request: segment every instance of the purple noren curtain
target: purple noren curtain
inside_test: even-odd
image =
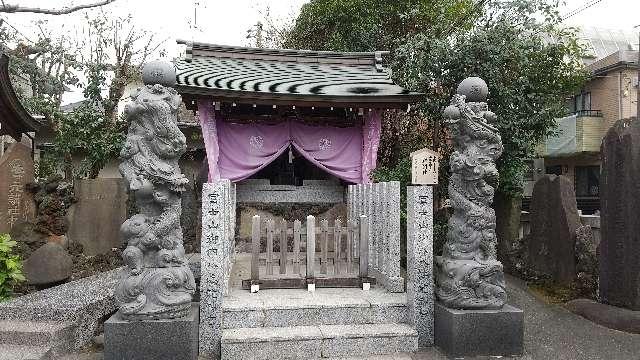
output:
[[[313,126],[294,121],[283,122],[278,124],[245,124],[217,121],[213,106],[200,99],[198,107],[209,168],[209,180],[229,179],[234,182],[248,178],[272,162],[292,145],[303,157],[328,173],[351,183],[370,183],[369,173],[375,166],[380,134],[380,119],[378,111],[370,111],[366,117],[364,128],[352,127],[342,128],[327,126]]]

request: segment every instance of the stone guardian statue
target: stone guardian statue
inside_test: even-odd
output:
[[[180,219],[181,213],[181,195],[188,181],[181,172],[178,161],[186,149],[186,139],[177,126],[177,112],[182,99],[172,87],[175,82],[175,71],[171,64],[149,63],[143,71],[143,79],[146,85],[131,95],[132,102],[126,105],[125,114],[129,125],[126,140],[120,154],[122,162],[119,169],[134,196],[138,212],[121,225],[121,235],[128,244],[122,256],[128,268],[117,286],[116,297],[122,318],[126,320],[151,320],[183,318],[188,315],[196,286],[192,272],[185,257]]]
[[[446,125],[453,142],[453,152],[450,158],[450,178],[448,190],[449,196],[454,212],[449,220],[447,238],[442,255],[435,260],[436,286],[436,298],[446,307],[454,309],[500,309],[506,302],[505,284],[502,265],[496,258],[496,217],[492,205],[495,190],[498,185],[499,177],[495,162],[503,152],[503,145],[497,128],[492,125],[496,118],[495,114],[488,110],[486,99],[489,89],[483,79],[471,77],[464,80],[459,86],[449,106],[445,110]]]

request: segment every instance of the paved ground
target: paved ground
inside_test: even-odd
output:
[[[557,305],[549,305],[539,300],[528,291],[524,283],[509,276],[507,280],[509,288],[509,303],[525,310],[525,354],[518,359],[526,360],[640,360],[640,335],[636,335],[608,329],[574,314]],[[413,360],[448,360],[448,358],[436,349],[431,349],[411,356]],[[102,360],[101,354],[83,354],[63,358],[67,360]],[[395,360],[399,358],[381,357],[378,359]]]
[[[546,360],[640,360],[640,335],[621,332],[603,327],[570,312],[560,306],[547,304],[539,300],[528,291],[525,284],[520,280],[509,277],[507,280],[509,288],[509,303],[525,310],[525,354],[518,359]],[[432,350],[414,355],[414,360],[444,360],[448,358],[432,348]]]

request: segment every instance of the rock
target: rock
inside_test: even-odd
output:
[[[68,279],[71,275],[73,262],[71,257],[63,247],[56,243],[51,242],[42,246],[31,255],[24,263],[23,270],[30,284],[37,285],[46,285],[62,281]]]
[[[585,299],[577,299],[566,303],[565,308],[576,314],[584,317],[598,324],[608,328],[631,333],[640,334],[640,311],[633,311],[626,309],[596,302],[596,301]]]
[[[35,251],[47,242],[47,236],[37,230],[37,226],[29,222],[22,222],[15,225],[10,233],[12,240],[16,241],[18,255],[20,255],[22,259],[27,259]]]
[[[527,257],[527,266],[536,272],[549,275],[554,282],[561,285],[571,285],[576,277],[575,243],[576,239],[576,230],[581,226],[573,186],[570,180],[566,177],[547,174],[537,181],[534,187],[531,205],[531,233],[526,245]]]
[[[609,130],[602,143],[602,167],[600,195],[601,207],[601,236],[599,266],[599,296],[602,301],[609,304],[634,310],[640,310],[640,250],[640,200],[640,188],[637,183],[640,178],[640,121],[619,121]]]

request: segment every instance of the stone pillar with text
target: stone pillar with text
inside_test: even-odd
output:
[[[434,338],[434,291],[433,268],[433,186],[409,186],[407,190],[407,287],[407,299],[408,323],[415,327],[418,334],[418,346],[421,348],[433,346]]]
[[[162,359],[195,360],[198,355],[198,332],[199,314],[197,305],[191,302],[196,289],[195,279],[186,259],[180,222],[181,210],[181,194],[189,180],[181,172],[178,162],[186,147],[186,139],[177,126],[177,112],[182,100],[172,87],[175,83],[175,70],[172,64],[157,62],[146,64],[143,70],[144,85],[131,95],[132,102],[126,105],[125,114],[129,125],[126,139],[120,153],[121,163],[119,169],[134,196],[139,213],[132,216],[122,224],[120,233],[127,246],[122,255],[126,265],[115,293],[119,311],[105,322],[105,360],[126,359]]]
[[[496,259],[496,215],[491,206],[499,179],[496,162],[504,150],[498,129],[494,124],[497,116],[489,110],[487,105],[488,87],[484,80],[472,76],[461,82],[451,102],[444,112],[447,128],[452,138],[453,150],[450,160],[449,198],[454,211],[448,223],[447,237],[441,256],[436,257],[434,264],[437,302],[435,306],[435,343],[452,357],[521,355],[523,346],[523,315],[522,311],[506,304],[507,296],[502,264]]]

